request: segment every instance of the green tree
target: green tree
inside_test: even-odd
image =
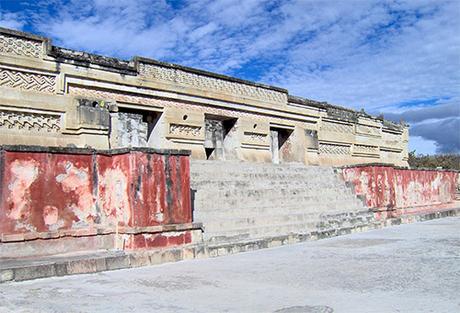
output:
[[[416,154],[416,150],[414,150],[410,152],[409,151],[408,162],[411,168],[438,168],[460,170],[460,154],[444,154],[430,155]]]

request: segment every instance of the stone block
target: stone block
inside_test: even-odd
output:
[[[105,259],[106,263],[106,266],[107,270],[113,270],[127,268],[130,266],[130,259],[128,255],[121,255],[119,256],[109,257]]]
[[[79,124],[87,126],[92,126],[98,128],[108,129],[110,124],[110,114],[108,110],[104,108],[88,106],[86,105],[80,105],[77,110],[79,118]]]
[[[55,266],[55,272],[56,276],[63,276],[68,275],[67,268],[67,263],[65,262],[63,263],[56,263]]]
[[[201,245],[195,248],[195,258],[200,259],[204,258],[208,258],[208,251],[206,247]]]
[[[4,270],[0,270],[0,283],[1,283],[13,280],[14,278],[14,271],[11,269],[8,269]]]
[[[133,253],[129,255],[130,261],[130,266],[132,267],[136,267],[147,266],[151,264],[151,260],[149,255],[144,253]]]
[[[217,257],[219,255],[218,252],[218,248],[214,247],[209,247],[208,250],[208,256],[211,257]]]
[[[227,248],[223,247],[221,248],[219,248],[217,252],[218,257],[219,256],[223,256],[229,254],[229,250],[228,252]]]
[[[161,251],[153,251],[155,252],[150,252],[149,258],[150,260],[150,264],[153,265],[161,264],[162,262],[162,256],[163,252]]]
[[[97,264],[97,260],[95,259],[86,259],[82,260],[75,260],[67,262],[67,274],[72,275],[70,274],[74,274],[91,273],[98,272]]]
[[[161,259],[162,263],[174,262],[179,261],[183,259],[183,253],[182,249],[176,249],[172,250],[167,250],[162,253]]]
[[[195,248],[191,247],[187,247],[183,248],[183,259],[185,260],[194,259],[195,257]]]
[[[272,240],[268,243],[268,247],[270,248],[273,247],[277,247],[283,245],[283,242],[280,240]]]
[[[19,281],[35,279],[40,278],[51,277],[56,275],[54,264],[42,264],[44,265],[39,265],[26,267],[16,268],[14,270],[14,279],[15,281]]]

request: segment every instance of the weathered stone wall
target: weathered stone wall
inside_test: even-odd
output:
[[[82,149],[42,149],[35,147],[7,146],[0,149],[0,250],[4,257],[9,253],[16,255],[21,253],[38,254],[54,253],[52,248],[41,251],[33,248],[37,241],[47,240],[50,247],[62,238],[97,237],[120,234],[108,243],[111,248],[135,249],[168,246],[192,242],[192,216],[190,198],[189,155],[183,151],[128,150],[95,151]],[[88,244],[83,244],[79,247],[69,244],[67,240],[60,251],[88,248]],[[12,251],[10,247],[19,248],[26,247],[27,252]],[[107,241],[102,246],[90,248],[107,248]],[[29,242],[27,246],[17,244]]]
[[[456,193],[459,182],[459,173],[455,171],[431,170],[424,170],[397,168],[390,166],[380,166],[370,166],[348,167],[342,170],[343,177],[345,181],[351,183],[357,195],[361,196],[369,208],[374,210],[384,216],[393,216],[408,212],[417,213],[417,212],[452,203],[456,200]]]
[[[206,119],[217,119],[233,125],[225,134],[222,153],[215,151],[211,158],[231,160],[236,159],[258,162],[272,162],[277,156],[281,162],[302,162],[306,164],[339,165],[380,162],[405,166],[407,162],[408,127],[381,120],[365,114],[325,103],[290,96],[287,90],[172,64],[141,58],[125,61],[56,47],[46,38],[0,28],[0,144],[30,144],[48,146],[73,146],[103,149],[134,146],[160,148],[187,149],[192,151],[192,158],[203,159],[210,157],[206,150]],[[278,146],[278,151],[272,151],[270,131],[287,130],[288,138],[279,138],[284,144]],[[155,120],[144,128],[149,116],[154,116]]]

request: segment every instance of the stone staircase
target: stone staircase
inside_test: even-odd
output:
[[[194,191],[193,195],[194,221],[203,223],[205,230],[203,236],[208,245],[218,245],[242,242],[254,242],[271,238],[306,237],[321,237],[349,233],[360,228],[366,228],[374,222],[373,215],[353,193],[351,189],[339,178],[332,167],[307,166],[300,164],[284,164],[280,165],[221,161],[191,161],[191,187]]]

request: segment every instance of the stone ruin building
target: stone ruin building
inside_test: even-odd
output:
[[[459,214],[460,210],[456,192],[460,177],[456,171],[407,169],[408,127],[338,106],[292,96],[284,89],[139,57],[126,61],[56,47],[46,38],[11,30],[0,28],[0,282],[112,270],[194,258],[211,257],[368,230],[390,225]]]
[[[341,165],[376,162],[407,166],[408,127],[359,112],[326,103],[292,96],[287,90],[182,66],[139,57],[126,61],[53,46],[49,39],[30,34],[1,28],[0,33],[0,144],[13,144],[110,149],[124,147],[146,147],[191,150],[192,159],[238,160],[275,163],[300,162],[309,165]]]

